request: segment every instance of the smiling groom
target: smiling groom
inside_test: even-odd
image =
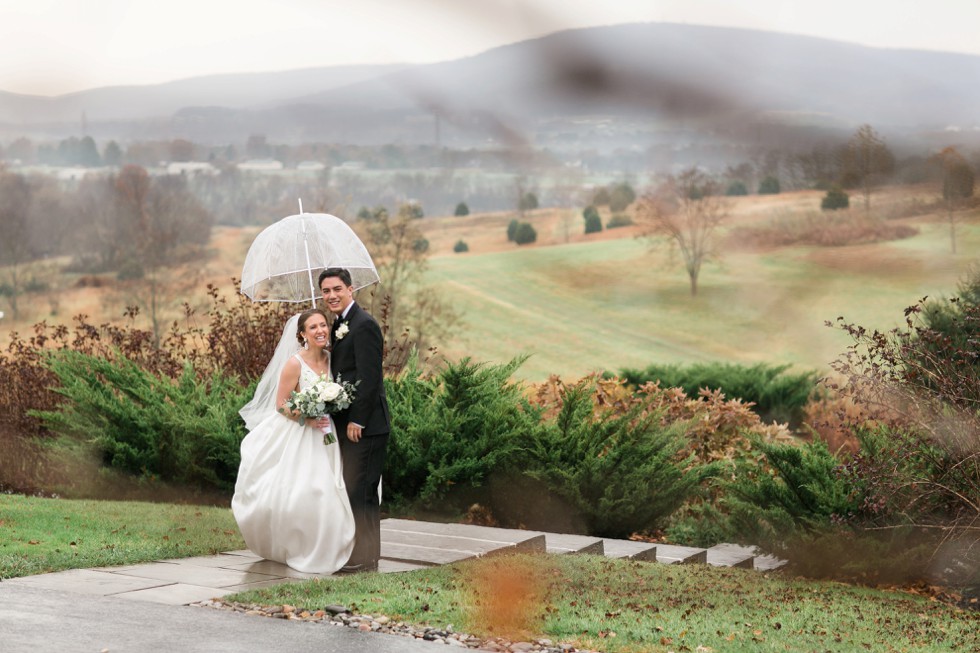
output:
[[[328,268],[319,275],[319,284],[326,307],[336,318],[331,333],[331,372],[335,381],[357,384],[351,407],[334,416],[343,464],[343,475],[355,522],[355,544],[348,563],[340,571],[346,573],[376,570],[380,556],[380,526],[379,487],[390,430],[390,416],[383,383],[383,337],[379,325],[371,315],[357,305],[353,298],[353,287],[349,271],[342,268]]]

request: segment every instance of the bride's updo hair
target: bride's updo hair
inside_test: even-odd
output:
[[[326,314],[322,309],[316,308],[305,311],[301,314],[298,320],[296,337],[301,346],[305,341],[303,336],[303,332],[305,328],[305,324],[308,319],[314,315],[318,314],[324,317],[325,320],[329,321]]]

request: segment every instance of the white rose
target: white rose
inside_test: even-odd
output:
[[[334,400],[339,397],[343,390],[342,386],[336,383],[331,382],[323,385],[320,390],[319,397],[321,401],[329,402]]]
[[[349,328],[346,322],[341,324],[337,330],[335,335],[338,340],[343,338],[349,332]]]

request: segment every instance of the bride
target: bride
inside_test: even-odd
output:
[[[331,333],[325,313],[317,308],[289,318],[275,354],[263,374],[252,400],[240,411],[249,432],[241,444],[241,461],[232,503],[232,510],[248,548],[263,558],[284,563],[301,572],[332,574],[346,563],[354,546],[354,521],[344,483],[339,449],[336,443],[324,445],[323,428],[334,428],[331,418],[306,419],[282,406],[292,391],[307,388],[330,371],[327,347]]]

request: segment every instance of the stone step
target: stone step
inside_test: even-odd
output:
[[[545,538],[543,534],[513,529],[501,529],[461,524],[445,524],[392,518],[381,521],[381,558],[413,564],[436,565],[505,552],[526,551],[546,551]]]
[[[707,549],[707,564],[714,566],[733,567],[749,569],[754,569],[755,552],[750,548],[732,544],[724,543],[713,546]]]
[[[715,566],[736,567],[766,571],[782,567],[787,562],[771,556],[759,555],[757,548],[728,543],[723,543],[707,549],[674,545],[569,534],[490,527],[465,524],[429,522],[405,519],[390,518],[382,521],[382,558],[403,564],[427,566],[444,564],[494,554],[519,551],[570,554],[580,553],[669,564],[709,564]]]
[[[666,564],[707,564],[707,553],[705,549],[683,546],[662,544],[658,542],[657,547],[657,561]]]
[[[767,554],[765,555],[757,555],[754,560],[754,569],[761,571],[770,571],[778,569],[788,564],[788,561]]]
[[[753,563],[752,568],[761,571],[771,571],[782,567],[789,563],[788,561],[766,554],[762,554],[758,548],[753,546],[746,546],[728,543],[717,545],[733,551],[739,551],[747,555],[753,555]]]
[[[612,558],[618,558],[653,562],[657,561],[658,545],[637,541],[606,538],[602,538],[604,550],[604,556]]]
[[[546,552],[557,554],[581,554],[604,555],[604,546],[602,538],[573,534],[527,531],[529,533],[536,533],[545,536]]]

